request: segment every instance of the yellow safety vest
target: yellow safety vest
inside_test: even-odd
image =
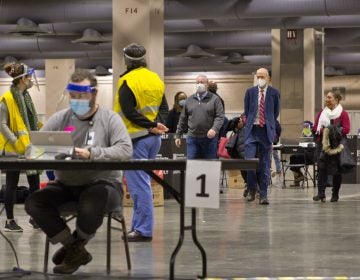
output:
[[[133,123],[123,115],[119,101],[119,89],[126,80],[127,85],[132,91],[136,99],[136,110],[141,114],[151,121],[155,120],[159,112],[159,108],[164,94],[165,86],[164,84],[157,74],[143,67],[132,70],[131,71],[118,79],[118,89],[116,93],[114,105],[114,111],[120,114],[126,126],[131,138],[137,138],[148,134],[148,130]]]
[[[8,109],[9,115],[9,128],[15,135],[19,139],[14,143],[10,143],[0,132],[0,147],[2,155],[21,154],[21,155],[25,154],[26,147],[30,144],[30,139],[28,131],[24,122],[22,118],[18,107],[14,98],[12,94],[9,90],[0,99],[0,103],[5,101]]]

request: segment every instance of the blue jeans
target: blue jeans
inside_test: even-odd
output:
[[[186,140],[187,144],[187,159],[216,159],[217,157],[217,146],[218,138],[217,136],[213,138],[201,137],[196,137],[188,136]]]
[[[276,172],[279,173],[281,172],[280,158],[279,155],[278,150],[273,150],[273,156],[276,168]]]

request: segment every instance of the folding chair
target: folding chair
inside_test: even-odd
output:
[[[286,180],[286,173],[288,169],[293,168],[298,168],[303,171],[304,179],[301,184],[301,187],[304,188],[305,181],[306,183],[307,188],[309,187],[308,183],[309,179],[313,180],[308,168],[309,164],[314,164],[312,163],[307,162],[306,152],[306,148],[296,145],[283,145],[281,148],[281,162],[282,166],[283,184],[283,188],[286,188],[286,181],[294,181],[292,180]],[[303,158],[303,163],[298,163],[294,164],[290,163],[290,160],[286,159],[291,155],[301,155]]]
[[[131,262],[129,249],[128,244],[127,234],[125,220],[122,214],[121,206],[118,207],[107,212],[105,214],[107,217],[107,233],[106,256],[106,270],[107,274],[110,274],[111,264],[111,229],[121,230],[124,244],[128,270],[131,270]],[[60,215],[62,216],[66,223],[74,219],[77,215],[78,203],[74,202],[70,202],[62,205],[59,208]],[[49,248],[50,242],[47,236],[46,239],[44,259],[44,265],[43,270],[45,274],[48,269]],[[110,226],[113,219],[121,224],[121,228],[117,228]]]

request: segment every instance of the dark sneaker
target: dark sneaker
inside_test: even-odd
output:
[[[62,263],[65,257],[67,252],[67,248],[64,246],[63,246],[55,252],[52,258],[52,262],[56,265],[58,265]]]
[[[243,192],[243,197],[245,197],[246,198],[249,192],[249,189],[247,188],[245,188]]]
[[[256,190],[254,189],[249,189],[249,191],[247,197],[247,201],[248,201],[250,202],[255,200],[256,192]]]
[[[269,205],[269,202],[267,198],[265,197],[261,197],[259,201],[259,204],[262,205]]]
[[[67,274],[71,274],[77,270],[81,265],[85,265],[91,261],[92,257],[90,253],[85,249],[85,242],[82,240],[78,240],[71,244],[68,248],[67,246],[65,256],[61,264],[57,265],[53,268],[54,273]]]
[[[139,232],[135,230],[132,231],[127,234],[128,242],[150,242],[152,241],[152,237],[150,236],[144,236]]]
[[[17,224],[14,219],[9,221],[10,222],[6,221],[4,231],[9,232],[23,232],[23,229],[18,225]]]
[[[39,225],[35,222],[33,218],[31,218],[29,219],[29,223],[33,228],[33,229],[37,230],[41,230],[40,229]]]

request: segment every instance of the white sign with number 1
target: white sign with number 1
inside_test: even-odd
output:
[[[219,187],[221,167],[221,162],[219,161],[188,160],[187,161],[186,171],[185,190],[185,207],[204,208],[219,208]]]

